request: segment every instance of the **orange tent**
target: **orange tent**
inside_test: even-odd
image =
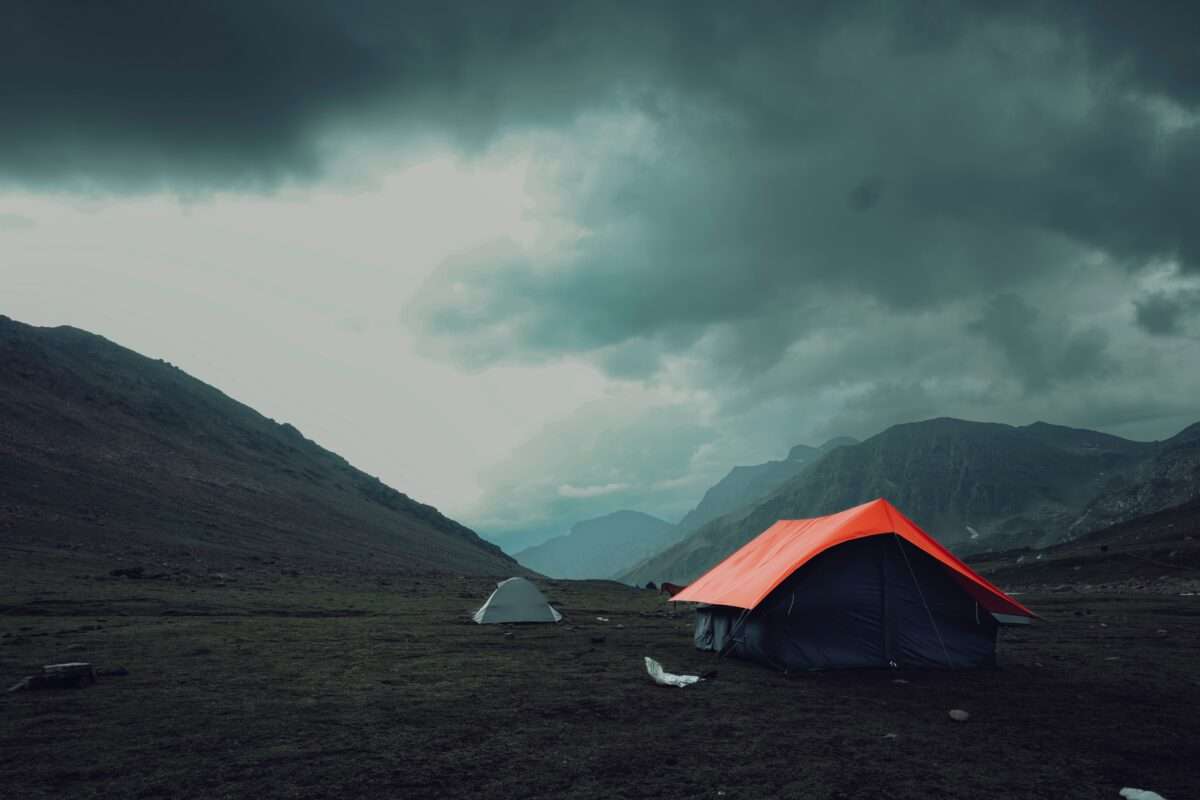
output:
[[[885,499],[878,499],[829,516],[797,520],[780,520],[673,597],[672,601],[688,601],[753,610],[775,588],[813,558],[838,545],[861,538],[883,534],[895,534],[923,551],[946,567],[961,586],[983,608],[998,614],[1032,617],[1036,615],[968,567]]]

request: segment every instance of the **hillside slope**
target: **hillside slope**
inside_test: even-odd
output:
[[[305,569],[359,568],[386,571],[435,571],[504,575],[520,570],[510,558],[465,527],[358,470],[337,455],[315,444],[290,425],[276,423],[167,363],[149,359],[98,336],[69,327],[35,328],[0,316],[0,539],[11,553],[48,547],[102,560],[145,561],[155,568],[216,568],[243,561]]]
[[[1071,528],[1072,536],[1088,532],[1183,503],[1197,496],[1200,485],[1200,422],[1187,428],[1159,445],[1151,458],[1144,460],[1127,473],[1115,476],[1100,494],[1087,507]]]
[[[622,510],[600,517],[576,523],[569,533],[520,552],[515,556],[520,563],[536,571],[555,578],[609,578],[628,569],[677,540],[677,528],[664,520],[638,511]]]
[[[1101,500],[1116,490],[1141,491],[1146,501],[1128,508],[1126,518],[1159,509],[1200,493],[1200,484],[1188,470],[1191,438],[1183,434],[1161,443],[1135,442],[1096,432],[1038,423],[1023,427],[942,418],[893,427],[857,445],[836,449],[749,510],[720,517],[623,577],[636,584],[646,580],[691,580],[779,519],[825,515],[881,496],[889,499],[948,546],[961,553],[1015,546],[1044,546],[1115,522],[1114,514],[1094,514],[1093,522],[1076,524],[1093,503],[1112,508]],[[1155,499],[1146,488],[1160,469],[1176,476],[1172,490]]]
[[[768,495],[780,486],[797,475],[802,469],[836,448],[857,443],[855,439],[848,437],[837,437],[816,448],[804,445],[796,445],[790,450],[787,459],[749,466],[736,466],[720,481],[707,491],[698,505],[678,523],[682,536],[697,529],[709,521],[746,507]]]
[[[973,567],[993,580],[1008,585],[1061,591],[1065,585],[1075,592],[1102,589],[1145,590],[1160,592],[1200,591],[1200,497],[1088,533],[1072,540],[1039,550],[1024,549],[982,554],[968,560]]]

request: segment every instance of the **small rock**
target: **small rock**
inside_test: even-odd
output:
[[[1167,800],[1161,795],[1152,791],[1129,787],[1121,788],[1119,795],[1127,800]]]
[[[970,716],[967,711],[960,709],[953,709],[949,711],[949,717],[956,722],[964,722],[968,720]]]
[[[606,637],[602,635],[597,635],[599,636],[594,636],[590,637],[590,642],[594,644],[600,644],[606,642]]]
[[[892,679],[892,683],[898,685],[905,685],[909,683],[909,681],[901,678]]]
[[[514,633],[510,631],[511,632],[506,632],[503,634],[504,638],[510,638],[508,639],[514,638]]]
[[[897,734],[893,733],[887,733],[883,734],[883,739],[895,739],[897,738]]]

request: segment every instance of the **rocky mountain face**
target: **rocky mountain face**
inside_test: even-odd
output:
[[[658,518],[638,511],[623,510],[574,524],[567,535],[560,536],[516,554],[517,561],[531,569],[554,578],[611,578],[677,541],[679,535],[675,525]]]
[[[949,547],[962,554],[1015,546],[1044,546],[1200,495],[1195,458],[1197,425],[1164,442],[1141,443],[1101,433],[1039,423],[1023,427],[942,418],[895,426],[861,443],[833,450],[750,508],[708,522],[685,539],[622,576],[629,581],[693,579],[779,519],[812,517],[827,514],[882,496],[890,500]]]
[[[1200,495],[1200,422],[1161,443],[1154,451],[1153,455],[1137,464],[1132,470],[1116,474],[1100,494],[1091,501],[1069,528],[1070,538],[1184,503]]]
[[[837,437],[816,448],[804,445],[797,445],[792,448],[785,460],[768,462],[751,466],[735,466],[725,477],[706,492],[700,503],[679,522],[681,537],[712,520],[748,506],[765,497],[780,486],[796,476],[802,469],[836,448],[857,443],[855,439],[848,437]]]
[[[1025,548],[983,553],[969,559],[969,563],[992,581],[1033,591],[1107,591],[1145,591],[1174,594],[1200,592],[1200,497],[1194,497],[1184,503],[1122,521],[1114,525],[1089,532],[1050,547],[1036,550]]]
[[[436,571],[507,576],[522,571],[513,560],[460,524],[353,467],[342,458],[307,439],[294,426],[274,422],[167,363],[142,356],[98,336],[69,327],[35,328],[0,316],[0,540],[27,548],[47,548],[103,560],[152,562],[156,568],[199,569],[246,561],[305,569],[363,569],[377,571]]]

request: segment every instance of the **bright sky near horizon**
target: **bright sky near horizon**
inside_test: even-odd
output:
[[[167,359],[263,413],[294,424],[311,437],[417,497],[462,514],[480,498],[479,467],[499,461],[545,425],[611,389],[599,371],[585,364],[507,365],[467,371],[422,355],[405,327],[404,307],[439,265],[452,255],[505,238],[531,242],[539,228],[526,214],[528,162],[517,156],[468,162],[446,152],[427,154],[364,181],[284,188],[269,194],[223,194],[189,198],[163,193],[116,196],[11,191],[0,193],[9,224],[4,231],[4,313],[36,325],[71,325],[97,333],[144,354]]]

